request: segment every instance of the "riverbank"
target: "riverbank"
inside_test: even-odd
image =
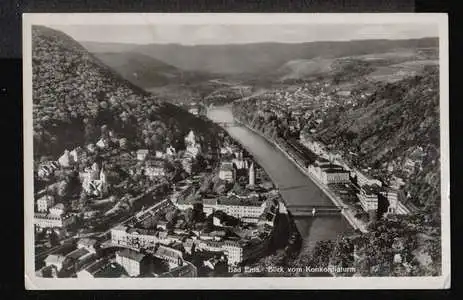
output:
[[[359,230],[364,233],[368,231],[366,227],[366,224],[356,218],[353,208],[346,204],[327,187],[316,178],[314,177],[304,168],[280,145],[260,132],[248,125],[243,123],[234,117],[235,122],[244,126],[256,134],[262,137],[284,154],[287,158],[323,192],[337,207],[341,209],[341,213],[348,222],[355,230]]]

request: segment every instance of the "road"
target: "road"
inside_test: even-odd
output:
[[[276,186],[281,188],[281,194],[283,198],[288,205],[326,206],[334,206],[332,201],[320,188],[317,184],[312,181],[297,167],[291,162],[287,156],[264,138],[244,126],[230,126],[224,128],[232,137],[241,144],[252,154],[254,158],[265,170]],[[334,239],[340,234],[354,230],[342,216],[327,216],[325,217],[299,219],[295,221],[298,229],[306,243],[311,243],[318,240]],[[208,117],[213,121],[217,123],[228,123],[234,122],[234,120],[230,105],[213,107],[208,112]]]

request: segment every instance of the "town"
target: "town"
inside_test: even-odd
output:
[[[37,172],[37,180],[41,180],[45,187],[37,193],[35,213],[37,274],[44,277],[194,277],[206,272],[223,270],[263,256],[267,251],[281,202],[277,191],[265,173],[241,147],[225,136],[218,155],[220,159],[215,166],[197,162],[203,154],[199,139],[192,130],[185,137],[185,149],[180,150],[169,146],[165,152],[139,149],[132,154],[126,150],[126,138],[116,139],[110,131],[101,137],[96,143],[66,151],[55,161],[42,162]],[[111,155],[131,157],[133,168],[126,170],[128,176],[147,183],[140,188],[133,189],[136,195],[124,194],[120,191],[130,189],[131,183],[123,180],[117,185],[112,184],[111,176],[106,167]],[[95,156],[108,158],[93,162]],[[175,176],[179,172],[183,172],[185,176]]]
[[[316,130],[316,125],[322,122],[327,110],[331,107],[350,105],[355,107],[358,99],[367,97],[372,94],[367,91],[358,92],[351,96],[351,92],[330,88],[330,83],[316,82],[310,88],[304,87],[283,89],[257,96],[245,102],[238,101],[233,104],[234,116],[241,122],[263,135],[287,154],[296,165],[314,181],[327,188],[327,192],[338,206],[343,209],[344,214],[354,227],[366,231],[367,225],[379,218],[389,215],[405,215],[416,209],[412,205],[404,206],[404,202],[407,198],[400,189],[405,183],[404,179],[394,175],[392,166],[385,170],[388,174],[375,179],[375,169],[371,168],[359,170],[360,168],[345,159],[340,151],[327,146],[321,141],[313,138],[313,134]],[[411,173],[422,162],[423,150],[419,148],[404,161],[403,169]],[[250,123],[246,117],[245,111],[249,112],[253,118]],[[272,133],[271,128],[276,128]],[[270,124],[267,128],[264,124]]]

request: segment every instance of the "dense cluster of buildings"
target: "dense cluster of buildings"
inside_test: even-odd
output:
[[[109,230],[109,241],[102,242],[103,235],[93,239],[81,239],[72,251],[66,253],[61,251],[47,256],[44,261],[45,265],[36,273],[40,277],[67,277],[76,276],[80,278],[111,277],[140,277],[153,276],[164,277],[197,276],[197,268],[188,260],[196,253],[212,253],[215,258],[219,257],[231,265],[241,264],[248,259],[258,257],[264,253],[272,236],[278,201],[269,201],[258,192],[255,166],[252,159],[244,157],[242,148],[232,144],[226,144],[220,150],[223,159],[217,167],[215,175],[219,179],[230,184],[238,184],[244,186],[240,192],[235,191],[199,199],[206,218],[212,215],[214,231],[183,226],[185,219],[169,222],[166,217],[167,211],[183,214],[186,210],[194,208],[187,196],[194,194],[198,185],[193,176],[174,186],[172,195],[147,209],[143,209],[132,217],[133,223],[115,226]],[[84,149],[78,147],[70,151],[66,150],[57,161],[43,163],[38,170],[39,177],[51,177],[56,170],[65,169],[78,172],[82,193],[101,202],[103,197],[109,197],[115,187],[109,183],[105,162],[95,162],[86,168],[80,164],[89,164],[88,155],[99,150],[111,149],[115,137],[105,135],[95,145],[91,144]],[[174,161],[179,162],[187,173],[192,174],[194,164],[202,153],[202,149],[199,139],[191,130],[185,137],[185,150],[183,155],[179,156],[176,149],[170,146],[164,151],[154,151],[142,148],[128,156],[128,160],[135,155],[134,167],[127,170],[128,175],[142,175],[151,180],[168,176]],[[36,208],[34,222],[38,230],[48,228],[65,228],[76,222],[76,213],[68,213],[69,208],[57,197],[46,193],[36,200]],[[234,218],[238,223],[231,227],[230,218]],[[207,262],[212,266],[218,262],[213,259]],[[231,232],[236,232],[232,237],[227,235]],[[116,252],[102,249],[118,249]]]
[[[156,215],[174,206],[181,211],[194,208],[194,203],[202,203],[202,209],[206,216],[213,215],[214,231],[194,230],[176,227],[172,230],[166,230],[166,222],[157,219],[156,223],[149,230],[135,226],[118,226],[111,229],[111,245],[119,247],[123,247],[137,251],[147,250],[151,251],[160,245],[169,247],[173,245],[181,245],[187,254],[192,256],[197,250],[222,254],[227,260],[228,264],[233,265],[239,264],[250,258],[260,256],[265,249],[272,233],[276,212],[278,208],[279,202],[262,199],[260,193],[250,190],[246,190],[241,193],[230,192],[226,195],[218,196],[214,198],[203,198],[190,201],[188,196],[195,192],[193,185],[190,181],[185,181],[175,187],[171,197],[162,201],[151,208],[139,213],[135,216],[138,223],[151,218],[156,219]],[[234,217],[247,224],[253,224],[255,229],[244,238],[236,239],[227,239],[225,231],[219,228],[226,228],[240,231],[239,227],[231,228],[223,223],[220,217],[214,214],[219,211],[228,216]],[[254,182],[255,178],[249,180]],[[251,175],[255,176],[252,170]]]
[[[37,275],[41,277],[68,277],[74,275],[80,278],[115,277],[164,277],[173,274],[177,276],[189,277],[193,277],[197,276],[197,270],[194,265],[184,260],[182,252],[164,245],[157,245],[148,253],[142,253],[133,249],[120,247],[115,253],[114,257],[103,254],[102,249],[99,242],[94,239],[85,238],[78,241],[75,249],[65,254],[51,254],[46,257],[44,267],[37,271]]]

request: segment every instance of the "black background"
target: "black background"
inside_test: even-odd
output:
[[[456,22],[458,9],[450,7],[450,1],[428,0],[415,1],[405,0],[360,0],[315,0],[287,1],[241,0],[217,1],[207,0],[189,1],[169,0],[147,1],[92,1],[78,0],[46,1],[42,0],[20,1],[0,0],[0,145],[2,149],[0,179],[2,190],[0,201],[0,219],[2,223],[0,229],[1,252],[0,259],[0,299],[17,299],[26,297],[34,299],[64,298],[89,299],[137,299],[141,298],[154,299],[160,296],[190,300],[190,299],[228,297],[257,297],[286,299],[294,296],[307,299],[319,298],[324,299],[353,297],[370,299],[378,297],[386,299],[440,299],[451,296],[456,297],[455,293],[462,282],[458,273],[458,267],[461,261],[458,249],[462,240],[461,223],[458,216],[462,210],[458,196],[459,187],[456,183],[461,182],[458,171],[463,164],[457,146],[461,131],[457,123],[459,114],[457,102],[461,101],[460,79],[457,73],[461,54],[463,54],[462,41]],[[25,291],[24,286],[23,182],[22,107],[21,14],[25,12],[415,12],[449,12],[450,52],[450,124],[451,172],[452,252],[452,291],[401,291],[399,296],[396,291],[365,291],[361,293],[352,291],[264,291],[260,292],[250,291],[170,291]],[[366,286],[354,286],[360,290]]]

